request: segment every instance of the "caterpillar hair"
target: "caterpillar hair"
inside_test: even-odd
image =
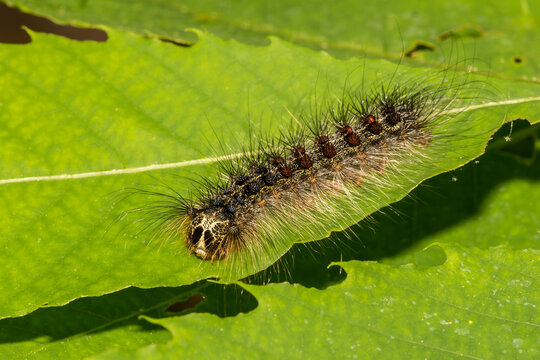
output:
[[[424,149],[442,140],[446,135],[437,129],[457,113],[449,109],[455,101],[466,99],[462,91],[470,81],[444,77],[436,83],[427,79],[398,79],[393,75],[391,79],[366,91],[362,88],[344,91],[343,96],[334,99],[307,116],[294,117],[293,125],[279,137],[258,138],[240,157],[230,158],[220,162],[220,177],[216,180],[202,179],[194,182],[188,196],[183,196],[169,187],[169,192],[140,191],[157,198],[154,202],[136,210],[146,212],[151,226],[167,239],[181,239],[189,251],[203,260],[213,262],[238,259],[248,262],[281,255],[295,242],[304,238],[317,239],[334,230],[342,230],[359,221],[364,208],[372,204],[376,196],[383,194],[395,184],[395,177],[407,178],[411,172],[419,171],[430,160]]]

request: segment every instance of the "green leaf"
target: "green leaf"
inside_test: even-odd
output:
[[[443,265],[447,259],[446,248],[434,244],[440,239],[469,246],[479,245],[487,247],[506,243],[515,249],[539,248],[538,233],[534,200],[540,196],[540,158],[536,157],[532,164],[507,152],[492,151],[460,169],[458,181],[452,181],[452,174],[440,174],[412,192],[411,197],[416,200],[404,199],[393,206],[401,215],[388,211],[385,216],[377,215],[374,220],[375,232],[365,230],[356,232],[359,239],[328,239],[307,245],[295,245],[290,253],[283,258],[278,272],[267,271],[265,275],[274,275],[273,281],[287,280],[306,286],[327,289],[330,285],[342,282],[347,275],[340,267],[327,267],[333,261],[355,259],[400,262],[407,257],[412,258],[421,272],[430,266]],[[167,343],[171,338],[168,332],[158,327],[150,328],[138,316],[144,314],[154,318],[176,315],[165,311],[173,302],[185,300],[196,293],[204,294],[205,300],[197,308],[182,312],[206,312],[223,316],[253,310],[253,296],[246,291],[238,291],[210,283],[198,283],[178,288],[140,290],[129,289],[96,298],[84,298],[62,307],[43,308],[21,318],[0,320],[0,359],[12,356],[19,358],[78,358],[99,354],[107,349],[116,348],[124,352],[146,345]],[[504,227],[513,226],[515,232],[509,242],[505,235],[505,227],[497,234],[498,224]],[[492,210],[505,205],[505,219],[501,221]],[[454,278],[448,278],[442,285],[450,287],[456,286]],[[490,261],[503,268],[504,263],[494,256]],[[369,270],[379,271],[378,264],[370,262]],[[518,122],[511,138],[519,138]],[[396,276],[403,270],[408,271],[409,266],[396,268]],[[254,278],[267,282],[269,278],[261,274]],[[466,233],[472,229],[479,229],[474,237]],[[267,305],[280,300],[264,298]],[[379,278],[381,282],[388,281],[383,271]],[[482,257],[490,254],[492,250],[481,250]],[[521,293],[516,292],[511,294],[517,302]],[[539,272],[537,268],[530,274],[537,278]],[[509,135],[508,129],[501,129],[500,134]],[[528,196],[514,196],[520,190]],[[505,195],[509,188],[514,188],[509,197]],[[521,254],[506,246],[509,253]],[[474,283],[467,291],[476,292]],[[440,306],[434,299],[430,307]],[[492,329],[497,335],[500,327],[496,326]],[[473,204],[464,200],[475,197]],[[221,341],[216,340],[211,343],[220,346]],[[402,354],[401,350],[388,356]],[[523,198],[532,200],[527,205]],[[270,297],[273,291],[269,290],[266,295]],[[445,204],[442,209],[435,204]]]
[[[538,325],[538,251],[539,237],[537,204],[540,200],[538,127],[504,128],[485,156],[466,166],[431,179],[411,192],[411,198],[395,203],[349,230],[318,242],[295,245],[275,266],[248,279],[256,284],[285,280],[326,290],[322,291],[284,284],[261,287],[216,284],[197,280],[221,274],[216,268],[185,254],[180,243],[147,243],[148,237],[128,222],[116,220],[118,214],[139,204],[131,199],[118,202],[124,188],[168,184],[185,194],[194,184],[184,177],[215,175],[216,142],[231,145],[229,153],[238,152],[251,136],[247,126],[274,134],[288,120],[287,109],[296,114],[308,110],[314,96],[340,95],[343,85],[387,81],[397,66],[380,60],[338,60],[272,39],[271,46],[256,48],[220,40],[204,34],[195,46],[185,49],[104,28],[111,37],[106,44],[80,43],[32,33],[33,43],[25,46],[0,45],[0,140],[0,247],[4,254],[0,272],[0,317],[23,315],[41,306],[46,307],[19,318],[0,320],[0,358],[81,358],[112,350],[108,357],[200,355],[206,357],[257,353],[274,343],[268,354],[276,357],[285,349],[287,357],[325,357],[385,357],[450,358],[539,357],[535,336]],[[42,1],[22,0],[13,2],[70,23],[100,24],[192,42],[197,38],[182,28],[204,27],[221,36],[253,44],[265,44],[268,33],[336,55],[399,58],[403,46],[420,68],[398,67],[396,79],[420,79],[429,74],[435,82],[450,72],[435,74],[427,66],[444,67],[453,51],[481,60],[474,63],[481,70],[491,69],[489,77],[470,76],[474,100],[454,107],[476,104],[484,107],[467,111],[447,124],[451,134],[464,139],[460,147],[449,147],[412,180],[365,210],[358,218],[400,198],[423,179],[456,167],[479,155],[492,132],[505,120],[525,118],[538,123],[538,61],[538,4],[529,2],[453,2],[448,4],[407,2],[295,3],[233,3],[152,1]],[[224,319],[202,314],[174,317],[165,309],[181,306],[199,292],[206,298],[198,307],[180,313],[200,312],[237,317]],[[375,260],[393,265],[411,262],[417,264],[397,267],[371,262],[352,262],[327,268],[332,261]],[[178,288],[128,289],[111,293],[130,285],[145,287],[186,285]],[[248,272],[230,272],[231,280],[266,267],[262,264]],[[342,308],[349,289],[355,301]],[[307,325],[295,319],[297,314],[312,320]],[[161,325],[148,325],[140,314]],[[352,348],[357,338],[362,348]]]
[[[186,177],[215,175],[215,157],[211,149],[218,142],[229,145],[231,153],[239,152],[250,136],[248,121],[250,114],[254,129],[269,129],[270,135],[280,130],[275,121],[288,118],[287,108],[297,112],[309,107],[309,99],[298,104],[308,94],[319,93],[340,94],[344,83],[376,82],[394,75],[422,78],[433,72],[425,69],[401,67],[382,61],[360,60],[342,61],[276,40],[270,46],[259,48],[221,40],[205,34],[195,46],[186,48],[109,30],[110,38],[106,43],[76,42],[53,36],[35,34],[33,43],[24,46],[2,45],[0,51],[1,78],[0,115],[5,126],[2,133],[0,196],[1,202],[0,243],[4,256],[0,278],[0,317],[19,316],[45,305],[61,305],[79,297],[104,294],[129,286],[149,287],[182,285],[223,274],[223,264],[204,263],[187,253],[181,244],[155,241],[148,246],[149,235],[115,219],[117,214],[141,204],[131,198],[116,203],[119,190],[129,187],[169,183],[185,196],[193,184]],[[443,171],[457,167],[480,154],[491,134],[504,119],[521,118],[538,119],[536,100],[529,97],[538,93],[539,85],[510,80],[480,78],[499,91],[494,102],[462,111],[441,127],[441,131],[458,132],[465,142],[458,152],[437,155],[435,147],[428,148],[434,160],[412,178],[402,179],[380,199],[358,213],[358,219],[402,197],[420,181]],[[270,258],[252,268],[228,269],[230,279],[240,278],[265,268],[277,258]],[[283,251],[296,240],[309,241],[315,238],[289,239]],[[320,239],[332,228],[318,229]]]
[[[164,345],[152,345],[130,353],[113,351],[99,358],[121,358],[121,355],[131,358],[235,358],[239,355],[255,359],[278,358],[296,359],[315,358],[364,358],[393,359],[404,356],[408,358],[466,358],[473,359],[496,358],[536,358],[539,354],[536,334],[540,325],[540,314],[536,308],[540,298],[537,290],[540,251],[510,249],[503,246],[485,250],[441,244],[434,246],[447,257],[444,264],[423,270],[411,265],[395,267],[374,262],[357,262],[340,263],[348,274],[345,281],[324,291],[286,284],[274,284],[260,287],[243,285],[259,300],[259,307],[250,313],[222,319],[206,314],[193,314],[186,316],[161,319],[146,318],[151,322],[166,327],[173,335],[173,339]]]
[[[458,0],[450,2],[402,1],[350,1],[331,2],[323,0],[298,1],[282,0],[260,1],[218,1],[184,0],[180,3],[173,0],[101,0],[83,1],[61,0],[9,0],[8,2],[64,22],[79,22],[95,25],[105,25],[144,34],[151,33],[182,42],[193,43],[197,40],[193,33],[185,32],[187,28],[205,29],[226,39],[235,39],[252,44],[265,45],[267,36],[274,35],[301,45],[324,50],[337,55],[400,58],[404,52],[420,63],[448,63],[448,54],[462,51],[466,56],[480,59],[474,66],[502,76],[519,76],[538,82],[540,50],[540,4],[536,1],[481,1]]]
[[[255,309],[257,302],[255,298],[236,285],[225,286],[209,282],[199,282],[188,286],[173,288],[158,288],[147,290],[131,288],[101,297],[79,299],[67,305],[59,307],[40,309],[27,316],[0,321],[0,357],[6,359],[14,355],[18,358],[38,358],[42,359],[81,358],[99,353],[108,348],[118,348],[124,350],[134,350],[153,343],[165,343],[171,339],[171,334],[160,326],[150,324],[138,317],[142,315],[157,317],[172,316],[181,311],[186,314],[204,298],[204,303],[197,307],[197,312],[209,312],[223,316],[232,316]],[[227,306],[215,301],[227,297],[236,297],[244,291],[244,301],[242,309],[236,304]]]

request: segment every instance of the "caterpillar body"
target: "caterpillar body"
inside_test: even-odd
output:
[[[256,257],[265,252],[280,251],[280,242],[294,223],[301,224],[304,231],[323,219],[340,224],[349,216],[349,210],[366,203],[366,199],[354,189],[362,188],[365,183],[375,183],[383,190],[391,174],[401,173],[399,166],[400,159],[419,153],[431,142],[431,130],[443,111],[456,98],[439,86],[428,86],[421,83],[405,86],[396,85],[367,93],[353,92],[321,111],[304,119],[303,123],[279,139],[261,141],[241,158],[222,162],[221,179],[217,181],[201,181],[190,197],[167,195],[166,206],[160,206],[160,228],[170,236],[185,238],[188,250],[204,260],[215,261],[246,253]]]

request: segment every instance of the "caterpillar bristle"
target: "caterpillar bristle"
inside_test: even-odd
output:
[[[420,168],[429,160],[423,149],[445,134],[433,134],[433,130],[448,117],[442,116],[459,95],[464,83],[451,80],[433,85],[423,80],[416,82],[409,80],[404,86],[393,79],[394,85],[385,84],[368,91],[352,90],[322,106],[317,105],[314,113],[297,116],[291,115],[291,127],[286,131],[282,129],[280,136],[258,136],[243,149],[243,155],[218,162],[219,174],[217,178],[203,178],[193,181],[193,187],[186,197],[174,191],[169,194],[149,191],[144,193],[158,200],[141,211],[149,214],[153,228],[167,240],[172,238],[184,241],[189,252],[204,260],[212,262],[224,261],[232,266],[250,266],[268,258],[276,259],[292,245],[291,238],[321,238],[321,227],[327,232],[343,229],[359,220],[356,208],[372,204],[394,186],[396,177],[409,179],[411,168]]]
[[[362,94],[353,94],[303,124],[299,123],[287,134],[283,134],[277,146],[272,139],[260,143],[243,158],[222,163],[223,183],[205,183],[205,196],[200,196],[188,207],[182,207],[188,249],[204,260],[216,261],[247,251],[253,253],[274,245],[267,229],[280,229],[280,216],[289,217],[299,212],[308,214],[313,207],[330,218],[335,217],[335,207],[326,200],[339,192],[347,194],[349,186],[361,186],[367,176],[383,172],[400,152],[412,151],[415,146],[425,146],[429,142],[430,132],[426,125],[435,116],[431,109],[441,99],[435,91],[429,92],[424,89],[403,89],[397,86],[392,89],[382,89],[380,93]],[[380,185],[383,189],[387,185],[382,181]]]

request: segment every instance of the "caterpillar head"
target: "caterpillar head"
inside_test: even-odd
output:
[[[188,227],[187,232],[187,237],[189,250],[204,260],[218,260],[227,256],[230,248],[229,234],[230,224],[230,220],[224,219],[214,212],[209,212],[201,211],[193,216],[191,223]]]

